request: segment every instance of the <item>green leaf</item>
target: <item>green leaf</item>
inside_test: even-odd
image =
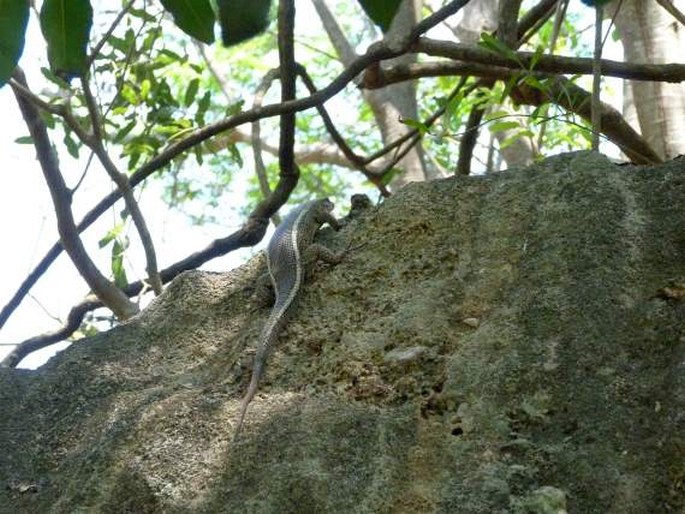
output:
[[[140,96],[143,100],[147,99],[151,88],[151,83],[149,79],[144,79],[140,84]]]
[[[8,0],[0,0],[0,88],[6,83],[13,72],[22,53],[24,45],[26,27],[29,13],[29,3],[26,1]]]
[[[586,128],[588,129],[578,131],[578,132],[582,138],[587,142],[585,143],[591,144],[592,142],[592,132],[590,128]],[[578,143],[574,141],[574,143],[576,143],[577,144]]]
[[[121,97],[125,100],[130,104],[135,106],[141,103],[140,99],[136,91],[130,84],[127,83],[123,85],[120,91]]]
[[[445,108],[445,113],[443,117],[443,124],[446,129],[457,129],[459,120],[458,116],[461,103],[464,99],[464,91],[462,87],[454,97],[449,100]]]
[[[499,146],[503,149],[509,147],[515,142],[525,137],[532,137],[533,135],[531,131],[525,130],[520,130],[518,131],[514,131],[510,136],[499,142]]]
[[[130,42],[125,38],[120,38],[112,34],[108,39],[108,44],[123,54],[127,54],[131,46]]]
[[[124,226],[122,223],[118,223],[108,231],[108,232],[98,243],[99,248],[101,249],[108,245],[111,242],[118,238],[121,234],[123,232]]]
[[[498,121],[500,122],[495,122],[490,125],[490,131],[494,133],[495,132],[510,130],[521,128],[521,126],[518,122],[514,121]]]
[[[205,115],[211,104],[211,92],[207,90],[200,100],[199,99],[198,103],[197,111],[195,115],[195,120],[198,125],[204,125],[205,121],[204,120]]]
[[[129,169],[134,169],[139,161],[141,156],[141,152],[137,150],[133,150],[135,151],[131,152],[128,164]]]
[[[487,115],[486,114],[486,119],[488,122],[493,121],[504,118],[510,116],[510,112],[504,109],[495,110],[493,105],[493,109],[489,111]]]
[[[160,0],[165,9],[171,13],[177,26],[187,34],[205,43],[210,44],[214,42],[214,31],[215,17],[211,6],[209,0]]]
[[[79,144],[75,141],[71,135],[70,131],[66,131],[64,137],[63,141],[69,154],[75,159],[78,159],[79,155]]]
[[[381,28],[384,33],[389,29],[393,19],[397,12],[401,3],[401,0],[358,0],[366,14],[371,18],[373,22]]]
[[[127,286],[128,282],[123,261],[123,257],[127,246],[127,242],[122,242],[118,239],[114,241],[111,256],[111,267],[114,279],[114,282],[118,287],[123,288]]]
[[[544,118],[547,118],[550,106],[550,103],[543,103],[535,108],[531,113],[531,117],[534,121],[542,117],[542,120],[536,122],[544,121]]]
[[[381,178],[381,182],[382,184],[387,186],[394,178],[402,172],[402,170],[398,168],[394,167],[393,167],[384,174]]]
[[[41,116],[43,119],[47,128],[51,130],[55,128],[57,124],[57,116],[52,114],[46,111],[41,112]]]
[[[51,71],[49,68],[41,67],[41,72],[44,77],[49,81],[57,85],[58,87],[68,89],[70,84],[64,80],[60,77]]]
[[[519,59],[517,54],[507,45],[497,38],[487,33],[481,33],[481,39],[478,43],[480,46],[495,53],[518,63],[523,67],[522,63]]]
[[[233,116],[238,114],[242,112],[245,102],[243,99],[241,99],[227,106],[225,110],[226,117]]]
[[[514,87],[518,84],[519,80],[518,74],[515,74],[507,80],[505,84],[501,94],[498,100],[498,103],[503,103],[510,94]]]
[[[67,81],[74,77],[83,75],[86,71],[87,57],[87,47],[92,21],[93,12],[89,0],[44,0],[40,14],[41,28],[45,39],[48,45],[48,58],[52,71],[58,76]]]
[[[228,147],[229,152],[233,161],[241,168],[245,165],[244,164],[242,157],[238,148],[235,144],[229,144]]]
[[[405,125],[418,131],[421,136],[423,136],[429,132],[429,128],[421,121],[407,118],[401,120]]]
[[[15,139],[15,143],[20,144],[31,144],[31,146],[34,142],[33,138],[30,136],[22,136]]]
[[[540,59],[544,54],[545,50],[542,46],[537,46],[530,60],[530,62],[529,71],[533,71],[535,68]]]
[[[136,120],[134,119],[127,124],[118,131],[114,136],[112,140],[114,143],[118,143],[122,141],[131,131],[136,125]]]
[[[222,38],[224,46],[232,46],[247,40],[259,34],[265,30],[269,23],[269,13],[271,5],[271,0],[217,0],[217,4],[219,9],[219,21],[221,26]]]
[[[185,60],[186,59],[177,53],[169,49],[165,48],[162,48],[164,49],[160,50],[160,55],[164,56],[169,58],[169,62],[166,64],[173,63],[184,62]]]
[[[531,87],[543,92],[549,92],[549,87],[532,75],[528,75],[524,77],[523,82]]]
[[[139,18],[143,21],[147,23],[157,23],[157,18],[149,13],[143,9],[138,9],[131,7],[128,12],[131,15]]]
[[[199,87],[199,79],[195,78],[190,81],[186,90],[185,94],[184,103],[186,107],[189,107],[194,101],[198,91]]]
[[[200,145],[196,145],[194,148],[194,152],[196,159],[197,164],[201,166],[203,165],[204,161],[204,159],[202,149]]]

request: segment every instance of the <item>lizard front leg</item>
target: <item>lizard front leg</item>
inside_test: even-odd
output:
[[[340,230],[341,226],[340,222],[329,212],[326,212],[321,214],[320,218],[317,220],[322,224],[328,224],[336,231]]]

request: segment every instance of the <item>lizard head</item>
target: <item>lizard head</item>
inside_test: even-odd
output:
[[[326,212],[328,213],[332,212],[334,208],[334,204],[327,198],[322,198],[324,199],[319,200],[319,208],[320,208],[322,212]]]
[[[312,211],[313,219],[317,220],[321,224],[328,222],[330,222],[331,214],[334,208],[334,204],[327,198],[323,198],[315,201],[312,206]]]

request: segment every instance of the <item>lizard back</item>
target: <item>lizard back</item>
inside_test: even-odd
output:
[[[250,383],[242,403],[235,435],[237,437],[240,431],[248,405],[256,393],[259,381],[263,372],[268,354],[275,343],[280,330],[286,322],[288,312],[300,289],[304,278],[304,265],[302,253],[305,248],[312,243],[315,234],[334,206],[328,199],[310,201],[292,210],[277,228],[267,246],[267,263],[270,277],[275,293],[275,303],[262,331],[254,362],[254,366]],[[322,216],[321,211],[327,214]]]
[[[299,206],[291,211],[277,228],[267,246],[267,264],[270,276],[274,289],[275,301],[270,318],[274,315],[278,317],[284,313],[293,301],[303,279],[302,251],[303,235],[307,231],[305,226],[308,212],[317,201],[312,201]],[[269,326],[268,321],[263,333],[266,333]]]

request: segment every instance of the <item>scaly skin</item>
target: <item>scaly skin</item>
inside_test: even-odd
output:
[[[326,222],[338,231],[340,225],[331,213],[334,206],[328,199],[313,200],[292,210],[277,228],[267,247],[267,262],[269,275],[275,291],[275,303],[263,329],[255,357],[253,370],[249,386],[241,405],[235,433],[236,439],[240,433],[248,406],[255,395],[269,354],[286,322],[294,301],[301,289],[305,273],[305,263],[310,261],[311,257],[318,258],[331,263],[341,262],[342,254],[336,254],[321,245],[313,244],[314,237],[319,228]]]

